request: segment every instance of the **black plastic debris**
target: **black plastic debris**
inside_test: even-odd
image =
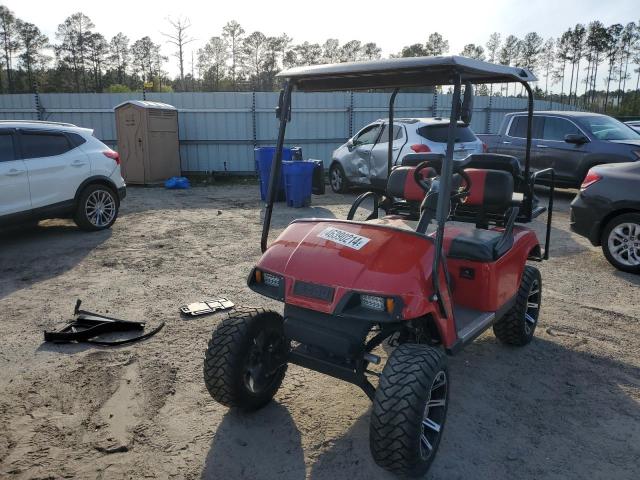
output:
[[[136,342],[151,337],[157,333],[163,328],[165,323],[163,321],[154,329],[136,336],[123,339],[109,341],[96,338],[101,335],[120,332],[136,331],[143,332],[147,322],[137,322],[110,317],[79,309],[82,301],[78,299],[74,309],[74,319],[64,327],[57,331],[44,331],[44,340],[48,342],[60,343],[81,342],[104,346],[116,346]]]

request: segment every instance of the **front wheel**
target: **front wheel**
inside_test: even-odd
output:
[[[256,410],[266,405],[273,397],[281,385],[287,368],[286,357],[288,353],[288,345],[283,334],[283,319],[279,313],[262,309],[239,309],[233,312],[216,327],[206,350],[203,368],[205,384],[213,399],[225,406],[239,408],[245,410]]]
[[[620,270],[632,273],[640,273],[640,214],[636,213],[626,213],[618,216],[609,221],[604,230],[601,241],[603,252],[607,260],[616,268]]]
[[[330,184],[333,192],[338,193],[346,193],[348,186],[348,181],[346,175],[342,166],[338,163],[334,163],[330,168],[329,174]]]
[[[373,457],[378,465],[396,474],[412,476],[423,476],[433,461],[441,439],[447,412],[449,389],[449,378],[445,355],[440,349],[418,344],[402,344],[393,351],[384,367],[374,399],[371,416],[370,431],[370,449]]]
[[[73,218],[78,227],[87,231],[96,231],[110,228],[116,220],[119,210],[119,200],[114,190],[107,186],[100,184],[94,184],[86,187],[81,193],[78,200]]]

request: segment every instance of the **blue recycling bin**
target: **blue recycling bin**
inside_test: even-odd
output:
[[[268,147],[258,147],[254,149],[255,167],[259,174],[260,191],[262,201],[267,201],[268,192],[271,167],[275,156],[276,146],[270,146]],[[285,199],[283,170],[281,168],[281,172],[276,201],[281,201]],[[284,161],[288,161],[292,159],[292,152],[290,148],[283,147],[283,154],[282,158]]]
[[[312,186],[312,179],[315,166],[315,162],[299,161],[287,161],[283,163],[285,191],[287,206],[297,208],[309,206],[311,202]]]

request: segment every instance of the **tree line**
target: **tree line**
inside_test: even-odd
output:
[[[0,93],[50,92],[125,92],[146,89],[156,91],[270,91],[279,88],[275,76],[281,69],[295,66],[380,59],[382,50],[375,42],[348,41],[342,44],[336,39],[329,38],[324,43],[296,42],[285,33],[271,37],[259,31],[249,33],[236,21],[228,22],[219,34],[210,38],[199,48],[192,48],[191,24],[188,18],[167,19],[166,30],[160,32],[178,65],[178,74],[172,79],[165,68],[170,58],[163,53],[163,46],[146,35],[133,41],[121,32],[109,39],[97,31],[91,19],[81,12],[75,13],[59,24],[53,40],[43,34],[38,26],[18,18],[7,7],[0,5]],[[469,43],[459,52],[450,52],[449,43],[438,31],[428,35],[425,42],[406,46],[390,57],[434,56],[454,53],[503,65],[526,67],[537,75],[536,97],[558,101],[578,107],[627,115],[640,115],[640,21],[606,26],[596,19],[587,25],[578,24],[568,29],[557,38],[544,38],[534,31],[521,37],[493,32],[484,44]],[[521,87],[509,84],[481,86],[476,90],[479,95],[507,96],[523,94]]]

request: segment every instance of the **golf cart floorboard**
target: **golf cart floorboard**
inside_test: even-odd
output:
[[[454,315],[458,337],[465,344],[471,341],[479,335],[495,321],[496,317],[496,312],[484,312],[465,307],[458,305],[454,306]]]

